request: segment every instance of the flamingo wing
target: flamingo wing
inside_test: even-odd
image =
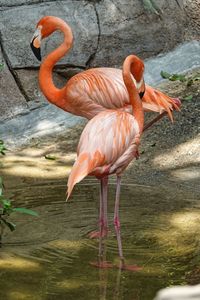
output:
[[[90,119],[96,115],[100,112],[106,109],[120,109],[129,104],[128,94],[125,86],[123,82],[121,70],[119,70],[112,68],[98,68],[85,71],[78,74],[73,77],[68,81],[66,89],[66,93],[68,109],[71,113],[78,114],[81,110],[81,115],[89,119]]]
[[[79,115],[80,110],[81,111],[81,115],[89,119],[105,109],[119,109],[131,112],[132,109],[129,100],[128,94],[122,78],[122,72],[120,69],[110,68],[93,68],[78,74],[71,78],[68,82],[66,90],[66,96],[68,100],[68,109],[71,113]],[[142,101],[144,111],[150,111],[162,113],[163,111],[167,112],[172,121],[172,115],[171,111],[174,109],[179,110],[177,103],[174,99],[146,84],[145,92]]]
[[[145,109],[151,111],[154,109],[156,109],[154,111],[161,113],[164,111],[166,111],[167,112],[170,119],[173,120],[172,113],[170,112],[174,110],[179,110],[180,103],[178,103],[177,99],[170,98],[170,97],[160,91],[155,89],[148,85],[146,85],[145,93],[142,100],[143,102],[143,107],[147,108]]]

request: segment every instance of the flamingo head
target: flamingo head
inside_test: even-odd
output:
[[[64,21],[59,18],[52,16],[46,16],[42,18],[38,23],[30,44],[32,50],[34,54],[39,61],[41,61],[41,50],[40,48],[42,39],[43,39],[47,37],[52,34],[55,30],[59,29],[60,22],[61,24]]]

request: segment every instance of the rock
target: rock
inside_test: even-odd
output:
[[[20,69],[22,70],[17,70],[16,72],[25,92],[29,101],[28,100],[28,105],[30,109],[33,109],[40,106],[45,105],[49,102],[47,100],[44,96],[40,90],[39,84],[38,81],[38,74],[39,70],[32,70]],[[63,87],[66,82],[66,79],[62,76],[54,72],[53,78],[54,78],[55,85],[60,88]]]
[[[77,68],[64,68],[62,69],[58,67],[59,68],[56,68],[55,72],[66,79],[69,79],[75,75],[83,71],[83,69]]]
[[[200,1],[198,0],[185,0],[185,11],[189,21],[188,28],[189,30],[186,31],[186,38],[189,38],[190,40],[191,33],[193,37],[193,38],[199,40],[200,36],[199,34],[200,30],[200,20],[199,16],[200,8]],[[189,34],[189,37],[188,36]]]
[[[145,61],[145,81],[150,85],[164,81],[160,74],[162,70],[171,73],[171,74],[176,73],[184,73],[188,71],[200,67],[200,43],[197,41],[193,41],[191,42],[185,43],[177,47],[172,51],[165,54],[159,55],[155,58],[151,58]]]
[[[160,9],[159,14],[152,13],[145,11],[141,1],[134,1],[130,6],[130,0],[124,0],[122,5],[122,0],[106,0],[104,1],[99,1],[96,5],[97,12],[99,17],[100,35],[99,46],[92,65],[96,66],[104,64],[106,66],[116,66],[121,65],[125,57],[131,53],[135,53],[143,59],[157,54],[161,52],[165,52],[184,40],[185,27],[187,23],[185,16],[185,11],[181,9],[177,2],[172,0],[170,1],[154,1]]]
[[[96,14],[93,5],[84,0],[78,1],[67,0],[65,1],[41,3],[38,5],[24,5],[15,7],[11,7],[0,11],[0,16],[1,20],[0,29],[2,36],[2,41],[6,52],[13,68],[23,68],[27,67],[38,66],[39,63],[34,56],[30,48],[30,42],[36,27],[37,22],[45,15],[52,15],[57,16],[63,19],[71,26],[74,36],[74,43],[73,48],[65,58],[58,63],[63,64],[72,64],[78,66],[84,66],[97,47],[98,32],[98,28],[96,20]],[[54,36],[44,41],[42,49],[43,54],[45,55],[57,46],[62,40],[62,35],[57,32]]]
[[[19,114],[23,114],[28,112],[28,107],[27,103],[25,99],[18,88],[18,87],[15,80],[9,70],[3,57],[1,50],[0,51],[0,61],[2,62],[3,66],[1,71],[0,72],[0,84],[1,88],[0,107],[0,121],[2,121],[6,119],[11,118]]]
[[[197,286],[177,286],[164,289],[158,292],[158,293],[155,299],[153,300],[193,300],[197,299],[196,300],[200,299],[200,285],[195,285]]]
[[[41,1],[35,0],[14,0],[16,1],[10,0],[2,0],[0,1],[1,5],[2,8],[13,7],[22,5],[26,5],[31,4],[29,5],[33,4],[36,4],[44,2],[48,2],[50,0],[39,0]]]
[[[13,7],[11,1],[3,1],[3,7],[0,16],[2,21],[0,27],[2,35],[2,40],[9,59],[13,68],[19,67],[22,68],[40,65],[32,54],[29,44],[36,25],[40,18],[45,15],[54,15],[63,18],[71,26],[74,36],[74,45],[70,52],[59,64],[72,64],[76,66],[117,66],[121,65],[125,57],[131,53],[135,53],[144,58],[152,56],[158,53],[168,51],[176,45],[184,40],[185,30],[188,21],[185,11],[179,6],[175,0],[165,1],[155,1],[156,7],[155,13],[145,10],[141,0],[135,1],[132,5],[129,0],[124,0],[123,3],[119,0],[85,1],[87,0],[76,1],[68,0],[56,2],[50,2],[42,1],[38,5],[36,1],[28,1],[18,0]],[[62,38],[60,34],[56,33],[53,37],[43,43],[43,54],[46,54],[54,48],[61,42]]]

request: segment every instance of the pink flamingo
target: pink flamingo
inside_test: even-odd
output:
[[[108,176],[112,174],[117,174],[117,184],[115,204],[114,215],[114,224],[117,238],[119,255],[122,269],[136,270],[138,266],[125,266],[120,233],[119,209],[120,191],[121,175],[131,161],[138,156],[138,148],[144,125],[144,116],[142,104],[136,86],[139,83],[135,77],[135,73],[139,68],[142,77],[145,65],[136,55],[130,55],[125,60],[123,66],[123,77],[132,107],[133,115],[124,111],[114,110],[105,110],[97,115],[88,122],[81,135],[77,151],[77,159],[72,168],[68,181],[68,199],[72,191],[75,184],[79,182],[88,175],[92,175],[99,179],[101,183],[100,196],[100,214],[99,218],[100,230],[100,237],[102,237],[107,230],[108,225],[107,218],[107,198]],[[102,267],[108,266],[105,261]],[[100,246],[99,252],[100,256],[102,250]]]
[[[64,40],[62,44],[45,58],[41,64],[39,75],[39,82],[41,90],[49,102],[70,113],[90,119],[106,109],[120,109],[131,112],[131,106],[128,94],[122,78],[122,70],[113,68],[95,68],[84,71],[72,77],[63,88],[59,89],[54,84],[52,70],[55,65],[71,48],[73,41],[73,37],[71,29],[68,24],[58,17],[50,16],[46,16],[39,21],[31,43],[31,48],[38,59],[41,60],[40,46],[42,39],[47,37],[57,30],[63,31],[64,36]],[[154,120],[157,121],[167,112],[171,120],[173,120],[171,111],[174,109],[179,110],[180,100],[171,98],[159,91],[145,84],[141,72],[139,65],[135,67],[135,85],[142,100],[143,107],[145,111],[151,111],[158,112],[162,115]]]

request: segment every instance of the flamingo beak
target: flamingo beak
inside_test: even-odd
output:
[[[143,78],[141,85],[139,89],[139,93],[140,99],[142,99],[145,93],[145,83]]]
[[[39,61],[41,61],[41,47],[40,49],[41,41],[41,29],[39,28],[38,27],[34,34],[30,44],[32,50],[34,54]]]

